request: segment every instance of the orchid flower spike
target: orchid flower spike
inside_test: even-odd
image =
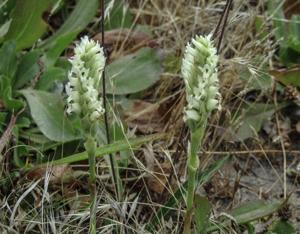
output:
[[[198,127],[207,119],[213,110],[220,109],[221,105],[220,104],[221,96],[219,92],[219,84],[217,74],[217,69],[218,57],[216,48],[214,47],[211,39],[211,35],[206,36],[197,36],[190,41],[192,42],[187,44],[182,64],[182,75],[185,83],[187,104],[184,111],[184,119],[188,124],[189,126]]]
[[[66,85],[67,101],[67,113],[69,114],[74,113],[79,114],[80,118],[84,119],[88,118],[90,122],[94,122],[100,118],[104,113],[102,98],[99,98],[99,87],[102,74],[105,64],[106,59],[102,48],[98,43],[92,40],[91,40],[86,36],[81,39],[80,44],[77,44],[74,50],[74,56],[69,60],[72,65],[72,67],[68,74],[69,81]]]

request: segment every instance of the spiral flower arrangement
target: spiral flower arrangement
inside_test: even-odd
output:
[[[221,108],[221,96],[219,92],[219,86],[217,66],[218,62],[217,48],[216,50],[211,39],[211,35],[206,36],[196,36],[191,42],[187,44],[182,62],[182,69],[181,69],[186,89],[186,98],[187,104],[184,109],[184,120],[187,124],[190,130],[190,141],[188,145],[188,157],[187,166],[188,186],[186,198],[186,204],[187,208],[184,225],[184,234],[190,233],[193,209],[194,196],[196,185],[196,173],[199,167],[200,163],[198,156],[198,150],[200,147],[205,131],[208,119],[212,112],[213,111]]]
[[[67,111],[68,114],[75,113],[83,119],[88,118],[92,122],[94,122],[100,118],[104,113],[104,109],[102,103],[102,98],[99,98],[99,86],[105,64],[105,58],[103,50],[98,43],[92,40],[89,40],[87,36],[82,38],[80,43],[76,45],[74,52],[74,56],[69,60],[72,65],[72,67],[68,75],[69,82],[67,83],[66,88],[68,106]]]

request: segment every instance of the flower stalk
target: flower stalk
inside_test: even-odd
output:
[[[99,44],[85,36],[81,40],[79,44],[77,44],[74,50],[74,56],[69,60],[72,65],[72,67],[68,75],[69,81],[66,86],[67,100],[67,114],[75,114],[80,118],[85,136],[85,141],[84,146],[88,154],[89,164],[89,185],[91,202],[90,203],[90,220],[89,233],[93,234],[96,233],[96,203],[97,199],[96,178],[96,166],[95,155],[97,144],[94,128],[97,121],[101,120],[105,111],[103,107],[103,101],[100,97],[99,91],[100,82],[106,59],[103,50]]]
[[[197,36],[187,45],[182,63],[182,74],[186,88],[186,96],[187,104],[184,110],[184,120],[187,124],[190,130],[190,141],[188,147],[187,174],[188,178],[188,188],[186,198],[186,213],[184,223],[184,233],[187,234],[191,232],[191,227],[193,212],[194,195],[196,188],[196,174],[200,165],[200,161],[197,152],[201,146],[207,124],[208,119],[213,110],[220,109],[220,102],[221,96],[218,90],[219,86],[217,74],[217,68],[218,58],[216,49],[213,45],[210,34],[205,37],[201,36]]]

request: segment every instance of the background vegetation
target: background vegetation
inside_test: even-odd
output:
[[[64,86],[70,66],[68,59],[73,55],[74,43],[84,34],[104,45],[108,56],[108,64],[106,68],[109,130],[112,143],[107,144],[105,126],[102,122],[95,129],[98,143],[97,154],[97,233],[182,233],[185,209],[186,165],[188,131],[182,119],[182,113],[185,103],[184,87],[180,72],[182,56],[186,44],[196,34],[205,35],[214,31],[228,1],[222,0],[153,0],[129,1],[115,0],[105,1],[105,14],[101,15],[100,0],[1,0],[0,7],[0,216],[0,233],[87,233],[89,222],[88,156],[84,149],[84,136],[78,119],[66,117]],[[237,0],[231,5],[223,37],[218,30],[214,42],[222,38],[220,50],[219,76],[222,98],[222,109],[210,118],[199,155],[201,163],[196,179],[198,185],[194,203],[195,209],[194,233],[297,233],[300,229],[299,163],[300,115],[299,103],[300,71],[300,0]],[[114,157],[119,176],[120,197],[116,196],[110,163],[107,157],[110,153]],[[105,39],[103,44],[100,24],[104,20]]]

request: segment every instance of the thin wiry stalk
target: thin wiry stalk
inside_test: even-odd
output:
[[[228,18],[231,6],[232,6],[233,0],[227,0],[225,7],[219,20],[215,30],[214,31],[213,36],[214,38],[217,37],[219,30],[220,27],[223,27],[221,28],[221,32],[217,46],[217,49],[218,53],[219,53],[223,38],[225,30],[227,23]],[[222,24],[222,26],[220,25]],[[223,25],[222,23],[223,22]]]
[[[223,21],[226,10],[228,7],[229,1],[231,0],[227,0],[225,7],[223,11],[216,27],[213,34],[213,37],[216,37],[219,31],[219,29],[221,25],[221,24]]]
[[[104,66],[102,77],[102,86],[103,102],[103,106],[105,110],[104,117],[105,126],[106,134],[107,144],[111,144],[110,143],[109,125],[108,120],[107,102],[106,95],[106,81],[105,72],[105,68]],[[109,154],[109,158],[111,166],[112,175],[115,188],[115,192],[118,199],[119,201],[121,196],[120,186],[120,182],[117,178],[117,174],[115,165],[115,161],[112,154]],[[105,7],[104,0],[102,0],[101,3],[101,13],[102,17],[101,22],[101,31],[102,45],[104,49],[105,47],[105,32],[104,28],[105,12]]]
[[[217,51],[219,52],[221,45],[224,34],[226,28],[228,16],[230,11],[231,6],[233,2],[233,0],[229,0],[226,2],[229,2],[227,8],[225,8],[225,12],[224,15],[225,13],[224,19],[225,17],[223,24],[221,33],[219,41],[217,47]]]

